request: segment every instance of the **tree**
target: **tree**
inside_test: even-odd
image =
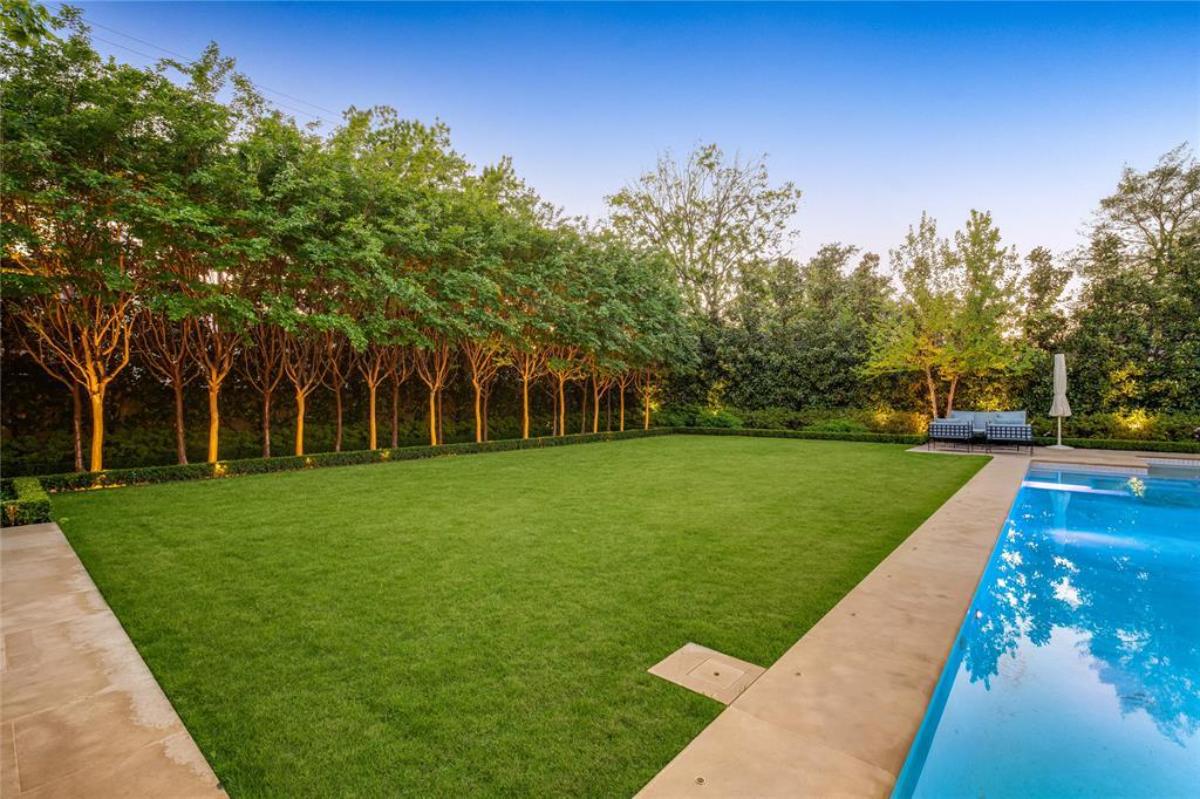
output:
[[[193,334],[191,329],[195,322],[189,318],[174,320],[167,311],[147,308],[138,312],[136,325],[132,339],[145,367],[171,388],[174,402],[174,419],[177,463],[184,464],[188,463],[184,406],[184,389],[198,374],[193,364],[190,349]]]
[[[865,369],[865,374],[916,373],[923,378],[930,416],[940,416],[939,389],[941,367],[952,359],[949,353],[951,333],[959,299],[960,282],[953,253],[948,243],[937,235],[936,221],[923,214],[916,228],[910,227],[904,242],[890,254],[893,270],[898,274],[903,290],[897,312],[881,322],[874,332],[871,358]]]
[[[1200,321],[1200,187],[1200,167],[1189,149],[1182,145],[1163,156],[1155,166],[1143,173],[1126,167],[1114,193],[1102,200],[1091,229],[1089,244],[1075,255],[1074,265],[1083,282],[1073,329],[1065,345],[1074,353],[1073,384],[1080,387],[1078,409],[1111,410],[1137,408],[1200,409]]]
[[[154,203],[148,188],[154,185],[152,156],[158,146],[151,105],[140,99],[164,89],[159,76],[111,62],[102,62],[89,43],[77,12],[66,8],[51,20],[70,34],[65,40],[45,36],[24,47],[6,38],[0,49],[0,73],[5,75],[0,153],[0,228],[3,238],[4,296],[22,300],[9,306],[32,338],[30,352],[43,352],[66,371],[88,396],[92,422],[89,467],[96,472],[103,468],[104,412],[106,390],[129,363],[135,276],[141,249],[130,227]]]
[[[942,362],[942,373],[949,381],[945,410],[947,417],[953,409],[955,395],[960,380],[964,378],[984,378],[1012,371],[1019,365],[1021,354],[1019,344],[1011,335],[1016,323],[1016,291],[1020,275],[1016,250],[1002,246],[1000,231],[993,225],[990,213],[972,210],[964,229],[956,233],[954,260],[961,270],[961,295],[955,309],[946,355]]]
[[[801,192],[790,182],[771,186],[764,156],[754,160],[728,159],[716,144],[697,146],[681,164],[668,153],[661,155],[655,168],[607,199],[611,209],[610,225],[631,244],[663,252],[674,271],[692,312],[716,322],[722,318],[744,271],[754,264],[775,256],[787,241],[789,223],[796,210]]]

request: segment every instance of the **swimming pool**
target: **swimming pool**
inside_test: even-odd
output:
[[[893,793],[893,797],[1151,797],[1200,796],[1200,479],[1038,469],[1029,470],[1007,519]]]

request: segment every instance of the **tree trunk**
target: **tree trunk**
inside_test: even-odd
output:
[[[444,444],[443,405],[443,390],[439,387],[437,394],[437,443],[439,446]]]
[[[951,381],[947,397],[945,416],[949,418],[952,412],[956,390],[959,379],[956,375]]]
[[[490,396],[490,390],[484,393],[483,398],[483,437],[484,441],[489,440],[488,417],[488,407]]]
[[[580,411],[581,415],[581,421],[580,434],[586,433],[587,427],[587,410],[588,394],[586,380],[580,385],[581,407]]]
[[[597,434],[599,430],[600,408],[600,399],[598,383],[593,378],[593,415],[592,432]]]
[[[606,432],[612,432],[612,394],[611,390],[606,395]]]
[[[295,395],[297,415],[294,454],[301,457],[304,453],[304,424],[306,399],[305,395],[302,391],[297,390]]]
[[[89,391],[92,427],[91,434],[90,463],[90,471],[98,472],[103,470],[104,409],[104,388],[99,388],[94,391]]]
[[[624,432],[625,430],[625,418],[626,414],[625,403],[625,389],[622,385],[620,392],[619,413],[619,431]]]
[[[436,391],[431,387],[429,390],[429,407],[428,411],[429,421],[430,445],[435,447],[438,443]]]
[[[474,396],[475,430],[476,432],[475,439],[476,443],[482,443],[484,439],[483,427],[482,402],[482,391],[478,382],[472,381]]]
[[[643,401],[643,429],[647,431],[650,427],[650,395],[648,387],[647,390],[644,394]]]
[[[565,379],[558,377],[558,403],[559,407],[558,434],[565,437],[566,419],[567,414],[566,410]]]
[[[186,445],[183,390],[182,379],[177,370],[177,377],[171,382],[174,393],[175,429],[177,452],[177,460],[179,464],[184,465],[188,463]]]
[[[272,397],[273,391],[268,390],[263,392],[262,397],[262,418],[261,422],[262,442],[262,457],[267,458],[271,457],[271,425],[270,421]]]
[[[72,397],[73,415],[72,419],[73,429],[74,459],[74,468],[76,472],[83,472],[84,466],[82,436],[82,404],[81,391],[78,384],[72,382],[70,386]]]
[[[400,380],[397,378],[392,380],[391,415],[391,448],[398,448],[398,437],[399,425],[398,421],[399,403],[399,394]]]
[[[208,387],[209,409],[209,427],[207,461],[214,464],[219,459],[219,399],[220,385],[210,383]]]
[[[343,400],[341,387],[340,383],[334,391],[335,395],[335,416],[336,414],[334,452],[341,452],[343,440]]]
[[[377,386],[374,382],[368,381],[369,407],[369,450],[377,450],[377,431],[376,408]]]
[[[522,437],[527,440],[530,436],[529,390],[528,379],[522,376]]]
[[[938,408],[936,387],[932,376],[932,372],[930,368],[926,366],[925,371],[926,384],[932,417],[936,419],[938,416]]]

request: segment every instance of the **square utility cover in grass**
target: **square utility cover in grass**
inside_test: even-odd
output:
[[[721,704],[646,673],[648,668],[689,640],[767,667],[981,466],[985,459],[906,453],[903,446],[748,438],[673,437],[62,495],[53,502],[62,527],[232,796],[435,795],[631,795],[722,710]]]

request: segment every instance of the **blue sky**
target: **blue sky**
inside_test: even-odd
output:
[[[1124,163],[1143,168],[1184,140],[1200,145],[1200,4],[610,4],[82,3],[85,17],[96,23],[97,49],[136,64],[163,54],[144,42],[192,56],[214,39],[254,81],[328,110],[387,103],[406,116],[449,123],[456,147],[477,165],[511,154],[519,171],[548,199],[574,214],[604,215],[603,197],[654,164],[656,154],[667,147],[681,154],[700,141],[715,141],[729,152],[768,154],[772,178],[793,180],[803,191],[795,253],[805,257],[826,241],[852,243],[884,254],[927,209],[947,232],[961,224],[971,208],[991,209],[1006,238],[1024,251],[1040,243],[1061,251],[1071,248],[1100,197],[1111,191]],[[269,92],[268,97],[334,122],[337,116]]]

